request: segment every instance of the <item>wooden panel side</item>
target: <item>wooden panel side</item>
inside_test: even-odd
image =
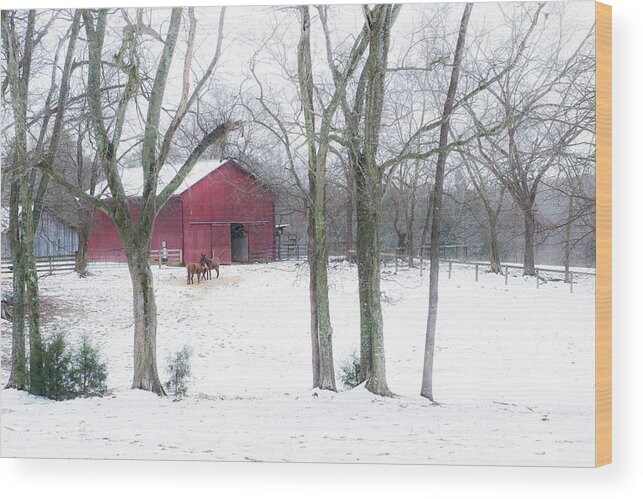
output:
[[[612,288],[612,229],[611,224],[612,158],[612,31],[612,9],[609,5],[596,3],[596,60],[597,146],[596,167],[597,171],[596,198],[597,247],[596,312],[596,431],[595,463],[598,467],[612,462]]]

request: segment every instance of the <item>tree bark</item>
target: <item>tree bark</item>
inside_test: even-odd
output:
[[[498,239],[496,223],[495,221],[490,220],[489,239],[490,237],[490,273],[500,274],[502,272],[501,265]]]
[[[573,197],[570,195],[568,205],[568,220],[565,228],[564,251],[563,257],[564,271],[564,282],[569,283],[571,278],[570,273],[570,263],[572,247],[571,242],[572,227],[573,203]]]
[[[422,233],[420,243],[420,251],[423,252],[427,241],[430,237],[431,222],[432,214],[432,198],[431,195],[427,202],[427,206],[422,229]]]
[[[160,395],[167,395],[157,373],[156,353],[157,313],[153,282],[153,276],[149,256],[150,238],[142,235],[124,244],[133,290],[134,340],[134,371],[132,388],[150,391]]]
[[[353,223],[355,199],[355,181],[354,172],[350,167],[346,169],[347,194],[346,215],[346,259],[351,262],[351,256],[354,246]]]
[[[22,219],[22,259],[24,266],[28,312],[29,340],[29,392],[36,395],[44,395],[45,384],[43,368],[43,346],[40,327],[40,307],[38,281],[35,254],[35,229],[32,210],[25,206],[31,206],[31,198],[27,182],[21,182],[21,198],[23,202]]]
[[[442,215],[442,204],[445,169],[448,153],[446,148],[448,141],[450,126],[450,118],[453,107],[458,84],[460,67],[463,55],[467,28],[473,4],[466,3],[462,17],[455,52],[451,76],[443,111],[443,122],[440,128],[439,151],[437,158],[435,180],[432,199],[432,219],[430,257],[429,288],[429,301],[426,334],[423,375],[420,395],[434,402],[433,389],[433,372],[436,326],[438,307],[439,259],[440,230]]]
[[[319,342],[320,370],[319,387],[321,389],[336,391],[332,343],[332,329],[330,317],[330,312],[327,271],[328,265],[328,258],[325,202],[318,206],[320,200],[318,196],[315,208],[315,258],[317,285],[317,311]],[[316,182],[316,188],[320,189],[319,182]]]
[[[414,268],[414,238],[415,212],[415,194],[413,193],[411,194],[412,198],[410,204],[407,211],[406,220],[407,230],[406,249],[408,260],[408,264],[410,268]]]
[[[524,228],[525,232],[524,239],[524,259],[523,261],[524,271],[523,275],[530,276],[535,276],[534,238],[535,236],[535,218],[532,205],[523,209],[524,217]]]
[[[313,388],[320,388],[320,356],[319,333],[319,326],[317,308],[317,276],[316,253],[314,218],[313,208],[309,205],[308,212],[309,223],[307,233],[308,243],[309,285],[310,321],[311,347],[313,379]],[[314,176],[309,169],[309,185],[314,185]]]
[[[12,333],[11,373],[6,388],[14,388],[22,390],[27,389],[26,345],[24,329],[25,321],[25,274],[19,230],[19,178],[15,178],[11,184],[9,229],[10,245],[12,253],[13,278],[13,308]]]
[[[387,384],[385,361],[383,323],[381,306],[380,267],[381,252],[380,241],[380,224],[381,190],[376,186],[366,187],[369,182],[361,168],[357,175],[357,237],[356,242],[359,288],[360,314],[360,364],[359,383],[366,381],[366,388],[373,393],[384,396],[393,396]]]
[[[88,261],[88,248],[89,236],[91,231],[92,221],[94,214],[94,210],[89,207],[83,211],[83,215],[80,228],[78,232],[78,250],[75,257],[75,266],[74,270],[82,277],[87,275]]]

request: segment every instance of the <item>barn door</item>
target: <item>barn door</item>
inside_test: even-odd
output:
[[[248,240],[248,235],[242,223],[233,223],[231,226],[231,257],[233,262],[241,262],[246,263],[249,261]]]
[[[221,225],[211,225],[211,241],[212,255],[218,257],[222,263],[228,264],[232,262],[231,255],[231,241],[230,224],[223,224]]]
[[[208,225],[190,225],[189,236],[186,246],[186,263],[193,263],[199,261],[201,253],[205,253],[206,256],[211,245],[211,237],[210,230]]]

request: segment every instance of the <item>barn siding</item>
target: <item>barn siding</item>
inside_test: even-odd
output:
[[[45,210],[41,216],[36,233],[34,250],[37,257],[72,255],[78,250],[78,235],[75,229],[71,228],[62,221]],[[11,251],[8,231],[2,233],[2,258],[11,258]]]
[[[116,226],[112,220],[103,212],[96,210],[94,216],[89,241],[89,257],[90,261],[108,260],[110,253],[122,259],[124,255],[122,242]],[[166,240],[168,249],[182,249],[181,212],[181,199],[175,196],[169,199],[160,212],[156,219],[152,237],[151,250],[160,250],[162,241]],[[136,200],[130,200],[130,211],[134,220],[137,221],[140,213],[140,203]]]
[[[250,174],[237,166],[233,161],[229,161],[182,193],[181,197],[184,208],[184,241],[186,261],[197,261],[201,253],[218,256],[222,263],[231,263],[229,222],[250,222],[245,225],[248,236],[249,252],[258,251],[265,253],[266,249],[272,255],[275,243],[274,228],[274,203],[272,194]],[[210,242],[204,237],[203,222],[213,222],[210,232]]]

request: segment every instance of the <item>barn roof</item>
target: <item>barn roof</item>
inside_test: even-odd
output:
[[[193,168],[176,191],[175,194],[180,194],[191,187],[209,174],[231,160],[216,160],[200,161],[195,164]],[[121,169],[121,179],[127,197],[138,197],[142,195],[143,189],[143,169],[139,166],[135,167],[125,167]],[[164,187],[169,183],[181,166],[177,165],[166,164],[162,168],[159,174],[157,192],[161,192]],[[95,192],[103,192],[102,197],[112,197],[106,181],[103,181],[96,186]]]

